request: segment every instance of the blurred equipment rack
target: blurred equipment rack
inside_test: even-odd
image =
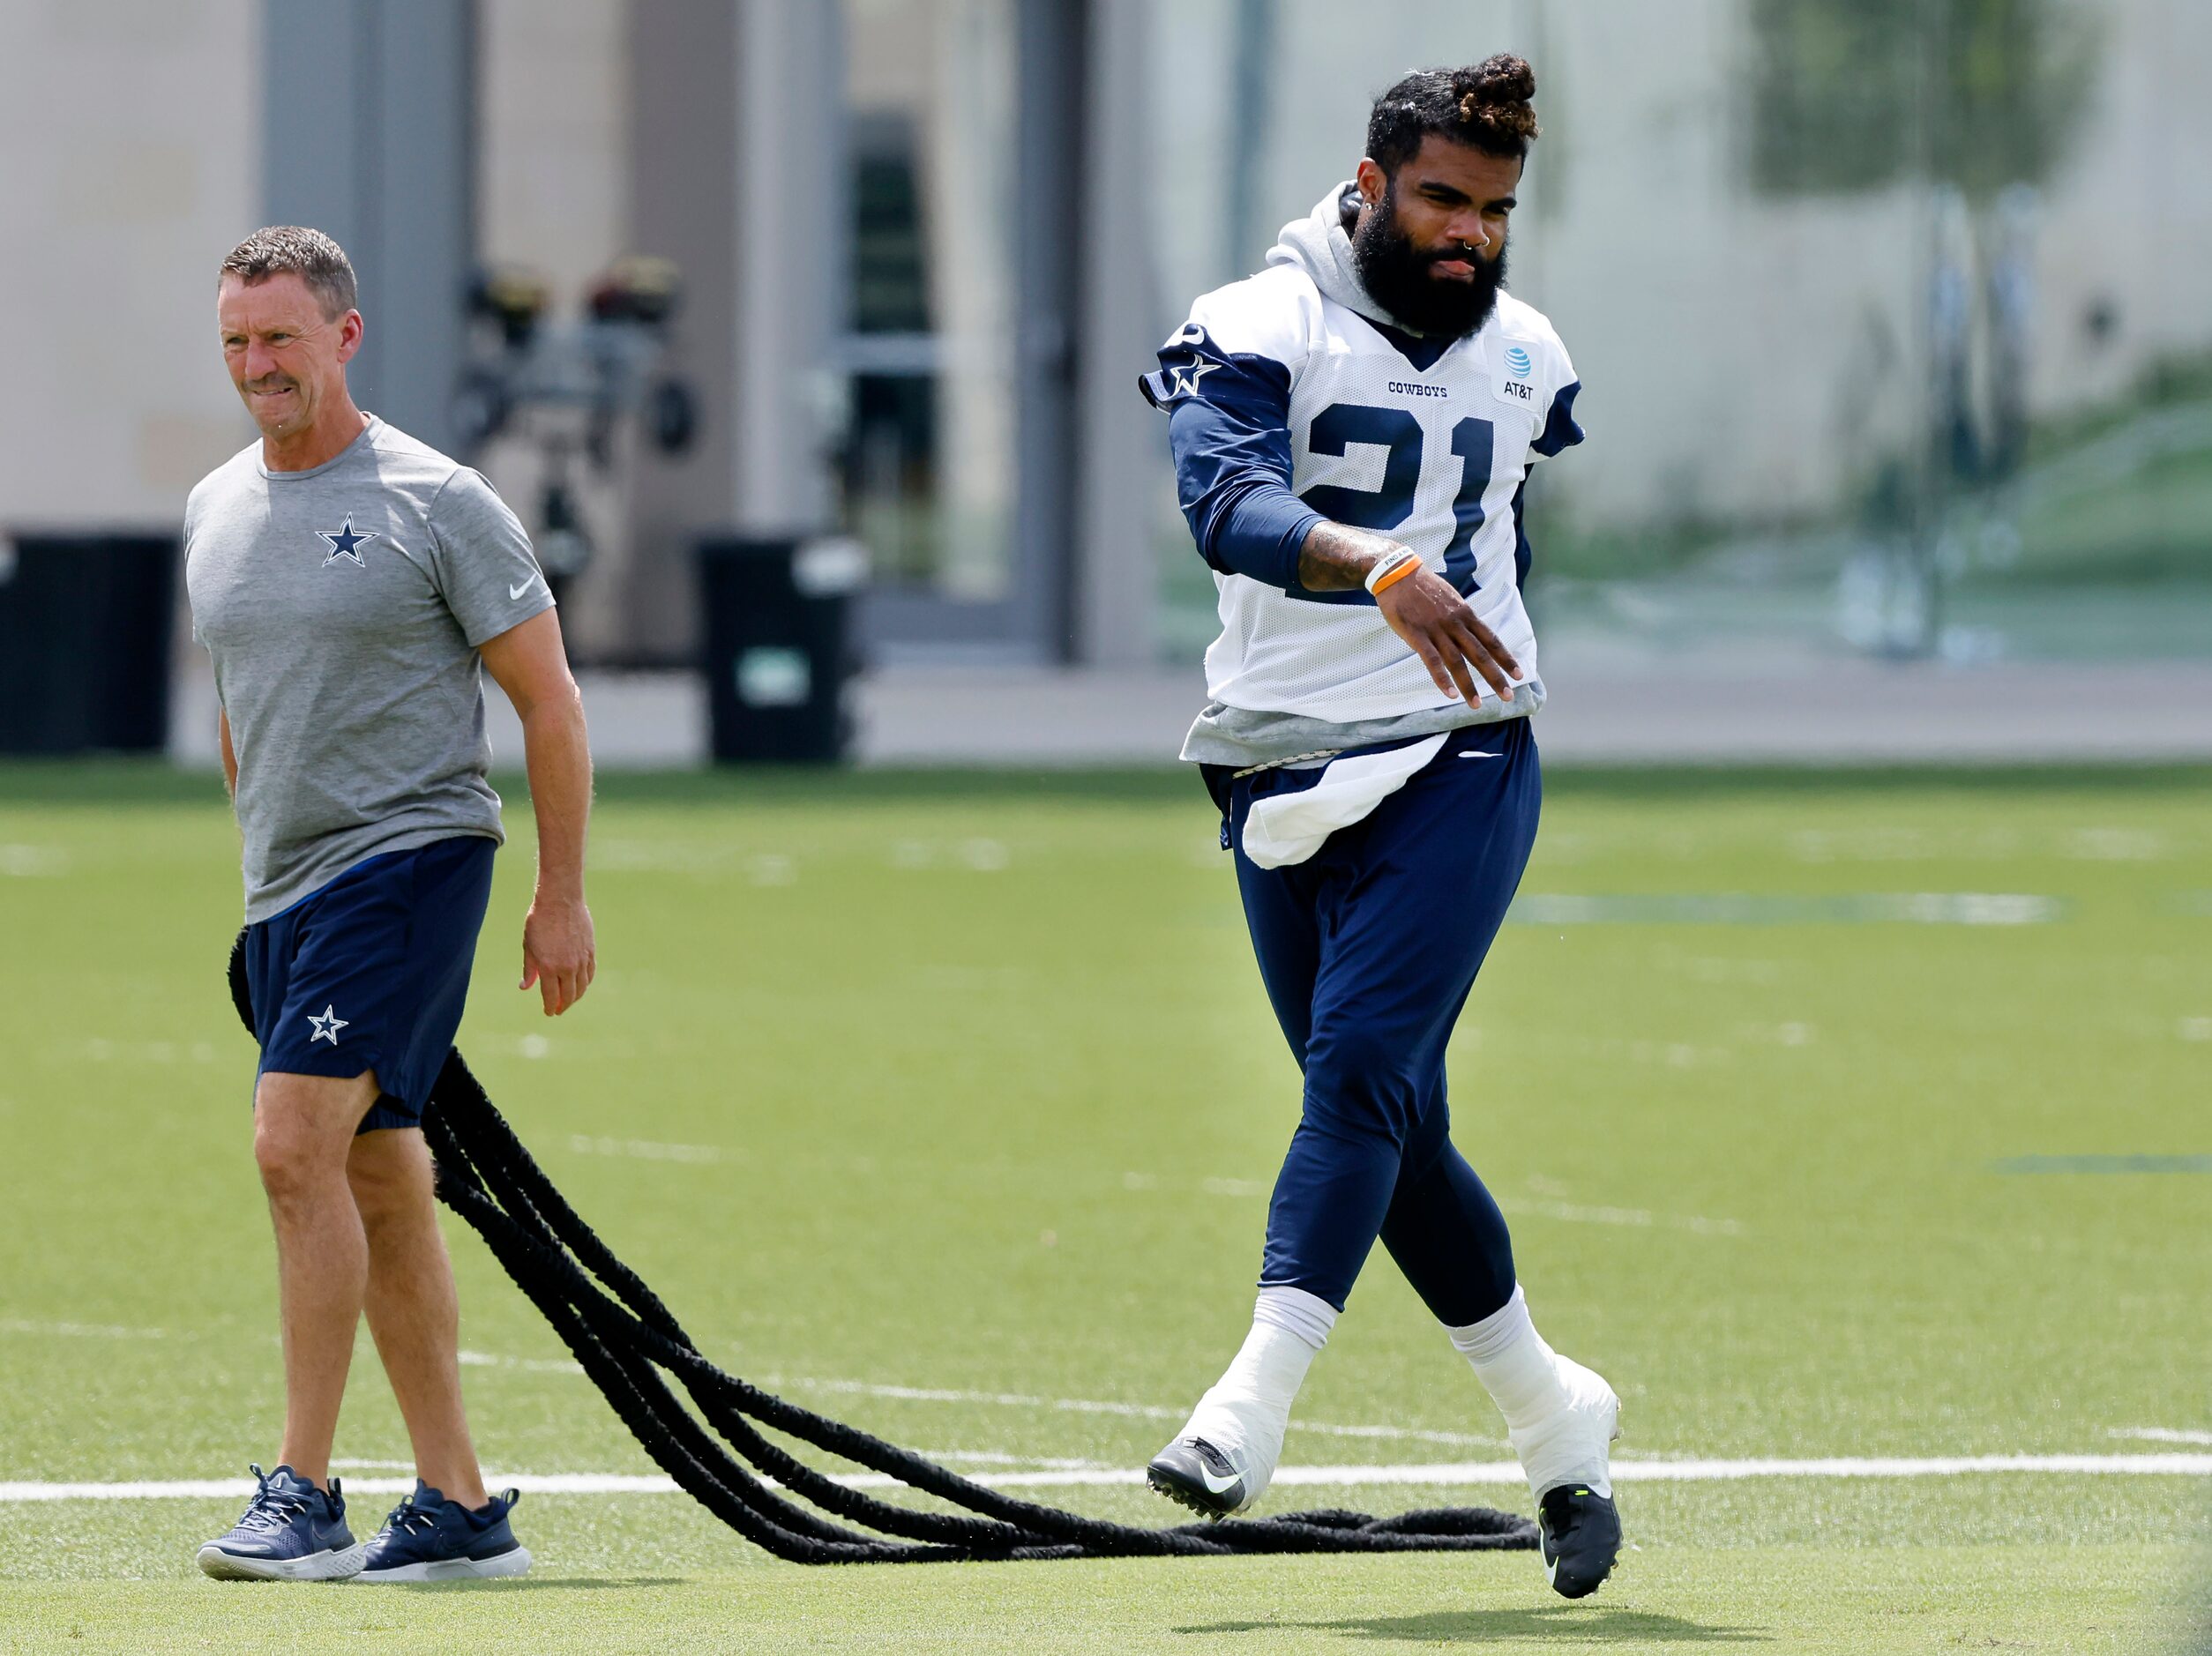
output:
[[[623,418],[635,416],[651,446],[671,456],[687,451],[698,433],[698,399],[689,382],[664,368],[669,327],[681,302],[681,276],[673,262],[626,255],[590,286],[579,321],[549,323],[550,287],[534,273],[509,266],[480,271],[467,295],[473,350],[454,390],[453,420],[466,449],[473,452],[500,435],[527,429],[538,444],[545,463],[533,545],[557,601],[591,560],[594,549],[575,495],[574,464],[579,446],[594,471],[604,474],[613,466],[615,434]],[[580,441],[574,420],[532,421],[534,412],[581,414]]]

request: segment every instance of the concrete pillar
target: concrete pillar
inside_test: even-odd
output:
[[[452,393],[466,343],[465,288],[475,259],[474,102],[476,32],[474,0],[283,0],[265,11],[263,152],[267,220],[320,228],[347,250],[359,280],[366,335],[348,377],[356,401],[419,439],[449,451],[458,444],[451,424]]]
[[[1022,209],[1014,214],[1015,313],[1008,323],[1015,346],[1015,513],[1013,526],[1016,614],[1021,640],[1048,662],[1085,660],[1079,545],[1073,525],[1080,453],[1073,401],[1088,237],[1084,119],[1094,88],[1086,82],[1086,36],[1095,16],[1111,7],[1071,0],[1023,0],[1018,10],[1014,190]]]
[[[1076,482],[1072,556],[1073,659],[1091,667],[1144,666],[1154,660],[1158,579],[1155,543],[1162,423],[1137,393],[1137,376],[1149,369],[1165,330],[1159,325],[1152,226],[1147,6],[1106,3],[1089,6],[1084,115],[1079,323],[1074,400]]]
[[[692,548],[702,533],[735,528],[759,533],[811,533],[830,520],[833,339],[844,317],[847,268],[839,6],[806,0],[631,0],[630,242],[636,251],[673,258],[682,269],[685,297],[673,335],[670,363],[699,393],[699,440],[677,459],[640,451],[631,460],[629,491],[633,559],[624,584],[625,633],[635,653],[680,657],[697,642]]]
[[[685,455],[669,458],[637,444],[631,454],[627,483],[631,555],[621,592],[625,641],[634,653],[679,655],[694,643],[690,548],[701,530],[736,522],[741,446],[736,416],[737,337],[736,204],[738,193],[737,35],[736,0],[631,0],[629,28],[629,245],[636,252],[668,257],[679,265],[685,292],[670,338],[669,367],[688,379],[698,398],[698,439]]]
[[[754,531],[813,533],[828,526],[833,510],[830,447],[842,384],[835,372],[834,344],[848,317],[850,191],[846,161],[841,6],[826,0],[738,0],[739,138],[736,235],[738,323],[739,525]]]

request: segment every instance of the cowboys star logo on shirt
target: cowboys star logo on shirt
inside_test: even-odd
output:
[[[1165,408],[1178,401],[1200,395],[1201,384],[1205,377],[1224,366],[1205,329],[1195,323],[1187,323],[1160,348],[1161,369],[1142,377],[1145,392],[1155,407]],[[1170,362],[1170,353],[1186,349],[1189,354],[1187,362]]]
[[[343,558],[348,560],[357,567],[365,567],[365,562],[359,548],[370,541],[381,537],[377,532],[356,532],[352,529],[349,512],[338,532],[317,531],[317,534],[329,543],[331,550],[323,565],[328,567]]]

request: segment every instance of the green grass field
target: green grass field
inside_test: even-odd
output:
[[[2212,1454],[2212,773],[1890,777],[1556,778],[1521,912],[1496,946],[1453,1051],[1457,1138],[1506,1204],[1532,1307],[1551,1341],[1607,1373],[1626,1400],[1623,1460]],[[1623,1481],[1633,1549],[1595,1600],[1556,1600],[1530,1555],[807,1570],[769,1562],[679,1495],[530,1496],[516,1523],[541,1562],[527,1581],[475,1588],[251,1587],[202,1579],[191,1549],[236,1515],[232,1498],[25,1500],[21,1485],[230,1478],[273,1458],[279,1397],[271,1242],[247,1144],[251,1055],[220,981],[238,907],[235,836],[213,784],[134,770],[15,767],[0,785],[0,1650],[220,1650],[274,1641],[340,1649],[1356,1652],[1403,1649],[2161,1652],[2201,1641],[2212,1478],[2056,1471]],[[1140,1466],[1233,1348],[1247,1317],[1268,1183],[1296,1115],[1297,1078],[1265,1006],[1204,799],[1184,775],[775,777],[610,781],[593,846],[602,975],[579,1011],[549,1024],[512,988],[530,862],[519,797],[461,1045],[557,1181],[725,1366],[971,1469]],[[1496,1462],[1508,1456],[1489,1402],[1379,1252],[1304,1396],[1286,1459],[1310,1467]],[[473,1414],[491,1469],[541,1474],[654,1470],[471,1235],[454,1225]],[[351,1480],[405,1477],[406,1440],[364,1337],[338,1452]],[[1526,1503],[1511,1486],[1394,1485],[1281,1490],[1268,1504]],[[1140,1488],[1036,1491],[1104,1516],[1169,1521]],[[372,1528],[392,1496],[358,1493],[356,1529]]]

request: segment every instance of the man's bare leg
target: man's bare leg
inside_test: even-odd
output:
[[[458,1370],[458,1307],[450,1260],[436,1217],[431,1159],[419,1129],[371,1130],[354,1139],[346,1173],[368,1242],[368,1273],[365,1305],[371,1332],[409,1433],[419,1477],[449,1499],[475,1510],[488,1501],[466,1420]]]
[[[263,1074],[256,1089],[254,1151],[271,1211],[277,1244],[287,1404],[280,1459],[302,1477],[326,1487],[333,1443],[367,1286],[368,1252],[362,1221],[347,1183],[347,1156],[356,1128],[379,1093],[372,1072],[347,1079],[272,1072]]]

